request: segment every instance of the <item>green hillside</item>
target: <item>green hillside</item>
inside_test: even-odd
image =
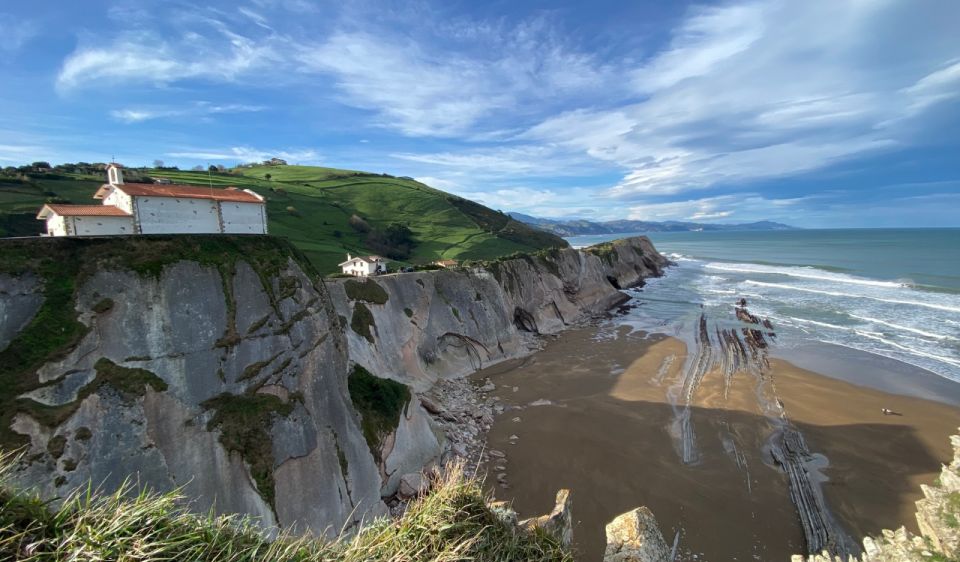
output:
[[[384,233],[391,224],[405,225],[411,233],[414,245],[407,256],[394,261],[413,264],[426,263],[439,259],[490,259],[520,251],[525,252],[567,244],[561,238],[536,230],[506,215],[478,204],[429,187],[412,179],[347,170],[305,166],[270,166],[256,165],[214,172],[167,169],[126,169],[126,181],[163,177],[180,184],[227,186],[250,189],[266,197],[270,233],[287,238],[303,251],[319,270],[326,273],[334,272],[346,253],[360,254],[373,253],[370,230]],[[91,196],[106,177],[92,165],[79,164],[27,171],[8,168],[0,172],[0,236],[22,236],[38,234],[44,227],[33,217],[44,202],[95,203]]]

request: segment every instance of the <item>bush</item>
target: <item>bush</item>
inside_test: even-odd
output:
[[[355,214],[353,214],[348,221],[349,225],[356,231],[360,233],[366,233],[371,231],[371,226],[361,217]]]

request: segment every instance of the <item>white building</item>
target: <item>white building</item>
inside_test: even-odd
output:
[[[264,199],[253,191],[230,188],[225,189],[169,184],[124,183],[122,175],[122,167],[111,163],[108,167],[108,182],[97,191],[93,198],[102,200],[102,205],[45,205],[36,218],[47,221],[47,236],[53,236],[194,233],[267,234],[267,220]]]
[[[339,264],[344,274],[359,276],[368,276],[387,272],[386,259],[378,256],[358,256],[354,257],[347,253],[347,260]]]

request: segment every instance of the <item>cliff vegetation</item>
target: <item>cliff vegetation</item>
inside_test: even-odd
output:
[[[130,486],[108,495],[83,490],[73,493],[57,507],[9,484],[6,478],[14,462],[9,456],[0,461],[0,559],[45,562],[76,560],[122,560],[126,562],[155,562],[172,560],[216,562],[302,562],[321,560],[343,562],[416,560],[425,562],[533,560],[572,562],[572,556],[563,546],[558,538],[541,529],[525,530],[501,518],[488,505],[479,481],[455,467],[442,477],[433,476],[433,492],[409,504],[404,515],[394,520],[380,519],[364,523],[355,533],[332,540],[304,538],[283,535],[272,541],[265,538],[251,519],[194,515],[184,508],[185,498],[175,493],[130,495]]]

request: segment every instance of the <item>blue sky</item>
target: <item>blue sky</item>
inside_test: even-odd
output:
[[[0,166],[34,161],[117,161],[136,166],[160,159],[170,165],[231,164],[279,156],[293,162],[407,175],[497,208],[551,217],[738,222],[769,219],[802,226],[960,226],[960,3],[953,0],[769,0],[699,3],[638,1],[544,2],[540,1],[332,2],[305,0],[243,0],[213,3],[137,0],[5,0],[0,13]]]

